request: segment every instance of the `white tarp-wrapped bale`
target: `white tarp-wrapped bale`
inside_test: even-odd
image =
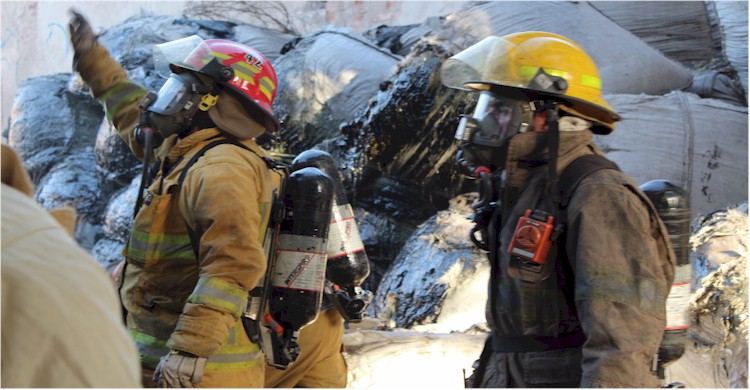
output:
[[[524,31],[545,31],[566,36],[581,45],[598,66],[605,93],[618,93],[622,94],[641,93],[657,95],[688,87],[693,77],[692,72],[680,63],[667,58],[661,53],[604,15],[588,3],[560,1],[547,2],[537,1],[525,2],[515,1],[482,3],[448,16],[441,29],[433,32],[434,36],[451,44],[451,50],[457,52],[490,35],[504,35]]]
[[[596,137],[596,143],[604,149],[608,157],[617,163],[622,170],[632,176],[638,184],[657,179],[669,180],[690,192],[691,211],[693,215],[748,200],[748,109],[714,99],[702,99],[693,94],[676,91],[663,96],[631,95],[612,95],[605,97],[623,118],[611,135]]]
[[[737,72],[745,91],[745,96],[747,100],[748,84],[748,1],[711,1],[706,3],[715,7],[717,12],[722,35],[723,52],[727,59],[732,65]]]
[[[368,100],[377,94],[381,83],[389,78],[400,58],[371,44],[358,34],[334,29],[327,29],[303,38],[273,64],[279,78],[279,88],[273,111],[284,124],[281,135],[293,152],[298,153],[309,148],[322,141],[339,135],[339,125],[352,119],[366,108]]]
[[[297,37],[270,29],[248,25],[237,25],[233,30],[235,35],[233,40],[242,43],[251,47],[263,54],[268,60],[272,62],[276,60],[281,54],[283,47]]]
[[[698,64],[708,62],[721,52],[720,43],[714,40],[706,3],[702,1],[595,1],[590,3],[605,15],[670,58],[687,65]]]
[[[365,330],[346,333],[343,338],[344,354],[348,368],[348,379],[347,388],[366,389],[397,389],[404,388],[449,389],[464,389],[464,375],[468,377],[472,372],[472,364],[480,355],[486,336],[461,333],[427,333],[400,331],[395,332]]]

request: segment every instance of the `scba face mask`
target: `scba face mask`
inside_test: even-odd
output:
[[[477,170],[483,167],[492,171],[503,167],[506,153],[508,140],[515,135],[528,131],[534,114],[531,104],[525,96],[506,96],[484,90],[480,95],[473,116],[463,116],[459,123],[455,136],[461,142],[456,159],[463,173],[472,176],[477,176]]]
[[[153,129],[154,145],[158,146],[168,137],[174,134],[180,134],[191,129],[194,116],[199,109],[205,111],[215,103],[216,95],[210,94],[212,87],[203,82],[196,75],[186,72],[177,74],[173,72],[156,95],[151,93],[145,97],[140,106],[142,112],[141,127],[149,127]]]

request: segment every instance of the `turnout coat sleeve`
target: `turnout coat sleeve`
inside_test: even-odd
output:
[[[583,350],[581,387],[659,387],[659,382],[651,372],[651,364],[661,341],[666,320],[665,301],[671,287],[674,275],[675,258],[664,226],[654,214],[652,205],[632,181],[619,171],[603,170],[593,174],[582,182],[571,201],[568,211],[567,249],[575,275],[575,300],[582,328],[587,336]]]
[[[140,112],[138,105],[148,91],[136,83],[128,79],[126,71],[110,55],[106,48],[98,44],[77,63],[76,69],[89,87],[93,96],[97,99],[104,108],[108,121],[114,125],[123,139],[138,159],[143,160],[144,156],[143,147],[136,142],[134,130],[138,123]]]

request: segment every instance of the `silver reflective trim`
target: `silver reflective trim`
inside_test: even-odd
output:
[[[229,354],[222,354],[209,357],[208,360],[209,363],[238,363],[251,361],[259,359],[263,357],[261,349],[256,351],[247,353]]]

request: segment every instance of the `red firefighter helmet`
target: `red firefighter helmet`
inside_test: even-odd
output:
[[[163,76],[167,77],[177,68],[188,69],[208,76],[224,86],[236,96],[251,113],[255,113],[267,119],[275,132],[281,127],[272,112],[272,104],[276,96],[278,81],[276,73],[270,62],[263,54],[248,46],[237,42],[221,39],[212,39],[204,40],[197,35],[154,46],[154,62],[157,72]]]

